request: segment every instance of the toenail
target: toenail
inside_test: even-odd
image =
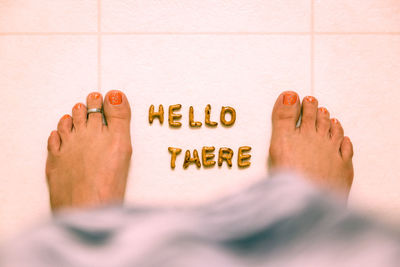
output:
[[[321,108],[320,106],[319,111],[325,114],[329,113],[328,112],[328,110],[326,108],[322,107]]]
[[[77,103],[74,107],[74,109],[79,109],[83,108],[83,104],[79,103]]]
[[[309,96],[305,97],[305,99],[307,102],[314,103],[316,102],[316,98],[312,96]]]
[[[122,96],[121,92],[117,91],[116,91],[109,93],[109,100],[112,105],[118,105],[122,103]]]
[[[333,124],[338,124],[339,122],[336,118],[332,118],[331,121]]]
[[[92,93],[90,93],[89,96],[90,98],[95,99],[99,99],[101,95],[100,93],[94,92]]]
[[[71,116],[67,114],[65,114],[61,119],[63,120],[69,118]]]
[[[297,94],[288,92],[286,93],[284,93],[283,102],[284,105],[292,105],[296,103],[297,101]]]

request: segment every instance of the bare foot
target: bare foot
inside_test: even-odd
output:
[[[48,140],[48,157],[46,167],[46,173],[50,196],[51,207],[53,211],[65,207],[86,207],[101,204],[119,203],[123,202],[132,150],[130,136],[130,119],[131,115],[129,103],[125,95],[119,91],[110,91],[106,95],[104,103],[100,93],[91,93],[87,98],[87,105],[88,109],[103,107],[106,120],[108,125],[103,125],[101,113],[92,113],[87,116],[87,107],[81,103],[76,104],[72,110],[72,117],[66,114],[60,119],[57,131],[53,131]]]
[[[336,119],[331,119],[328,111],[323,107],[318,108],[318,102],[313,96],[305,97],[301,106],[298,95],[294,92],[284,92],[278,98],[275,104],[272,116],[272,120],[273,126],[270,149],[270,160],[273,168],[288,168],[299,172],[310,178],[311,181],[332,191],[342,194],[347,197],[351,188],[353,177],[353,167],[352,163],[353,149],[352,144],[349,138],[344,136],[344,132],[340,122]],[[302,118],[300,127],[296,128],[296,122],[298,121],[301,110],[302,112]]]

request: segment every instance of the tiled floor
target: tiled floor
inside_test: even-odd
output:
[[[400,0],[266,0],[204,1],[106,0],[70,1],[32,0],[28,1],[0,0],[0,122],[2,126],[0,162],[0,240],[11,236],[35,222],[49,216],[48,198],[44,175],[47,136],[64,113],[69,113],[73,104],[84,99],[89,92],[98,90],[104,93],[111,89],[123,89],[133,106],[132,134],[134,151],[127,197],[129,202],[178,205],[204,202],[267,175],[266,160],[270,131],[270,111],[279,91],[290,89],[298,91],[302,97],[312,93],[340,119],[355,146],[355,180],[349,204],[371,212],[386,220],[400,221],[400,143],[398,139],[400,116],[398,109],[400,94]],[[168,145],[187,149],[200,149],[203,145],[227,146],[236,150],[240,145],[252,146],[252,166],[244,170],[222,168],[182,170],[182,158],[178,158],[178,166],[174,172],[169,167]],[[195,107],[195,116],[201,118],[206,104],[212,104],[212,118],[216,120],[222,105],[234,106],[237,112],[237,121],[231,129],[224,128],[191,130],[187,126],[187,111],[190,105]],[[179,104],[183,105],[183,127],[177,131],[155,124],[150,126],[146,120],[150,104]]]

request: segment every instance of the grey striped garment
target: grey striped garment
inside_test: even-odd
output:
[[[192,267],[237,266],[333,266],[337,267],[400,266],[400,233],[346,209],[344,204],[316,189],[298,176],[288,172],[280,172],[251,186],[245,190],[204,206],[193,208],[165,208],[109,206],[96,209],[64,212],[56,216],[52,221],[28,231],[10,243],[3,246],[0,266],[12,267],[39,266],[63,267],[82,266],[98,267],[109,266],[188,266]]]

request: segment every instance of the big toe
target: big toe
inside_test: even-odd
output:
[[[286,91],[281,94],[276,101],[273,109],[272,116],[272,121],[274,130],[281,130],[294,131],[296,128],[296,124],[299,118],[300,112],[300,104],[298,95],[294,92],[290,91]]]
[[[131,113],[130,106],[127,98],[124,93],[118,90],[113,90],[108,92],[105,98],[104,105],[104,112],[107,123],[109,129],[113,131],[129,131],[130,127],[130,123]]]

